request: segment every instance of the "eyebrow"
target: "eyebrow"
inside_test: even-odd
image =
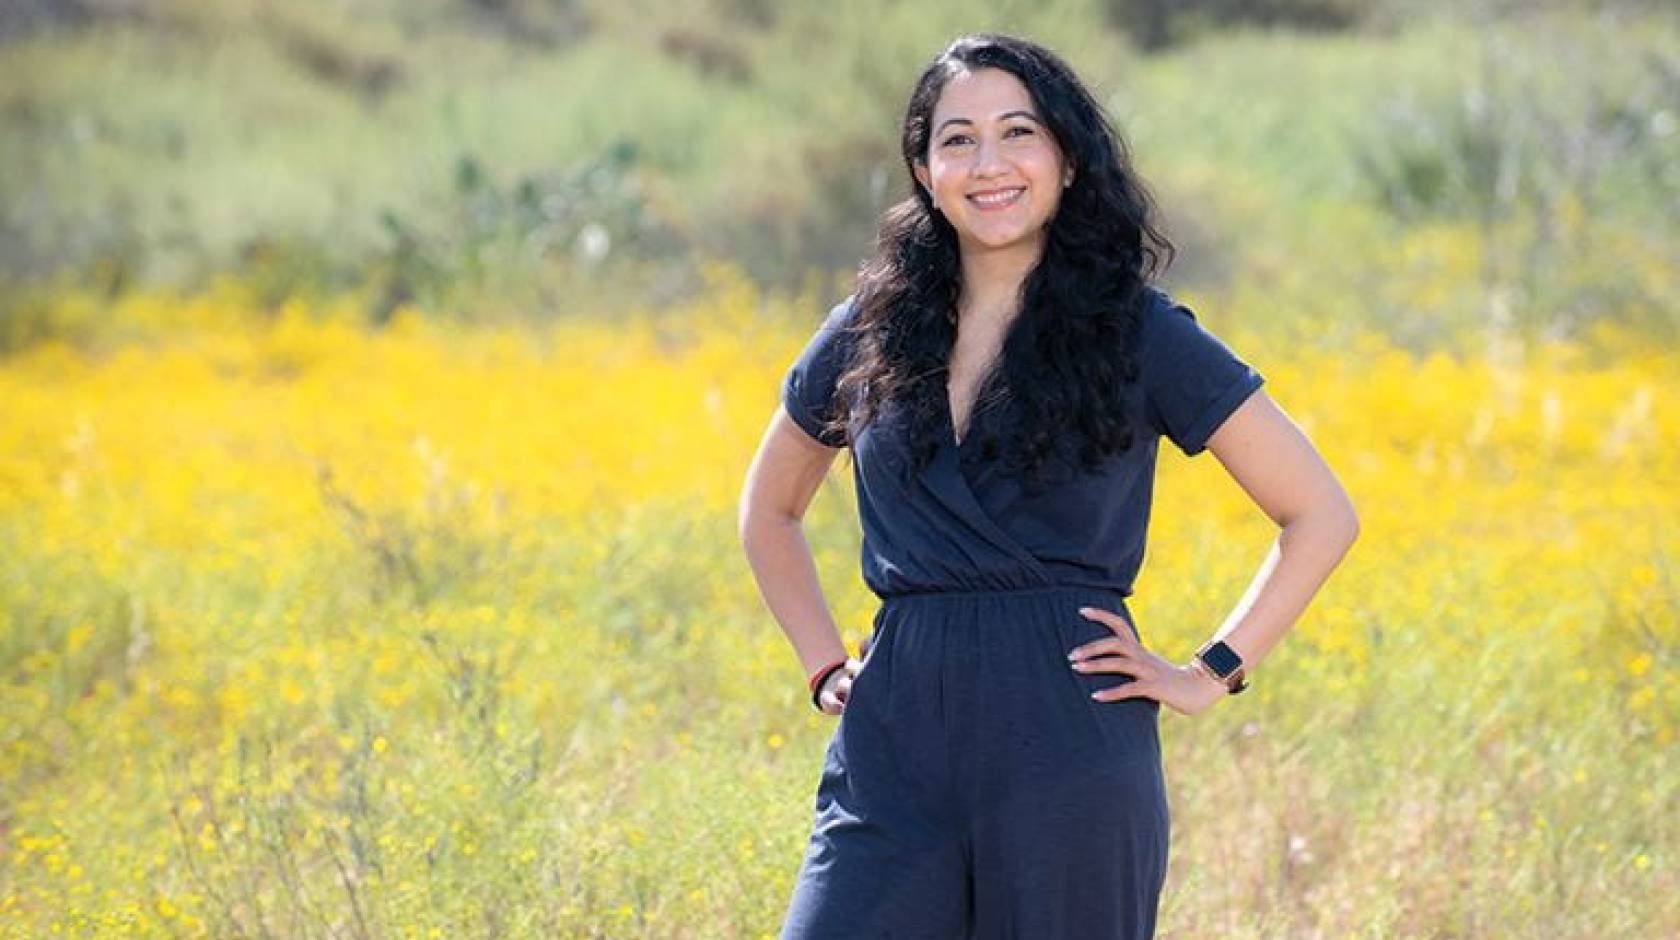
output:
[[[1024,117],[1042,125],[1042,121],[1034,114],[1029,111],[1017,109],[998,115],[999,120],[1015,117]],[[966,118],[954,117],[942,122],[935,132],[935,136],[943,132],[946,127],[955,123],[967,124],[972,125],[972,121]]]

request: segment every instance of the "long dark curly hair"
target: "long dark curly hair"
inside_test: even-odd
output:
[[[1023,83],[1074,173],[1049,227],[1041,257],[1022,283],[1020,307],[1003,339],[997,362],[981,382],[962,447],[975,446],[1032,485],[1055,463],[1093,471],[1105,456],[1128,449],[1134,441],[1122,388],[1135,381],[1139,367],[1133,355],[1147,280],[1170,263],[1176,249],[1156,227],[1154,201],[1132,168],[1128,147],[1091,93],[1060,57],[1035,43],[1006,35],[983,33],[958,37],[925,68],[916,84],[903,120],[901,146],[911,195],[882,214],[873,255],[860,266],[853,296],[851,357],[837,382],[837,399],[853,405],[836,411],[835,425],[863,427],[890,402],[903,404],[916,467],[924,467],[947,432],[946,378],[954,341],[961,283],[958,235],[914,177],[914,167],[927,162],[934,108],[949,78],[964,71],[992,68],[1008,71]]]

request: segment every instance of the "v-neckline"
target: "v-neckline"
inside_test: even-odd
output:
[[[950,358],[946,362],[945,374],[940,383],[940,393],[944,408],[948,438],[954,449],[961,452],[974,431],[978,414],[982,406],[987,386],[1001,365],[1005,345],[1016,326],[1017,316],[1004,326],[991,355],[984,364],[972,388],[972,399],[969,405],[967,426],[959,439],[956,424],[955,407],[952,398]],[[954,358],[954,345],[949,357]]]
[[[996,362],[988,365],[974,385],[969,410],[967,426],[959,437],[950,381],[950,370],[947,365],[945,378],[942,382],[941,397],[944,405],[945,421],[948,439],[954,448],[961,451],[972,434],[985,391]]]
[[[944,394],[945,406],[945,423],[948,439],[954,448],[960,450],[964,444],[963,437],[959,436],[956,426],[955,412],[950,399],[950,393],[948,385]],[[973,417],[971,405],[970,424],[971,426]]]
[[[947,368],[946,377],[939,385],[939,397],[944,403],[946,410],[946,434],[951,442],[951,447],[963,448],[963,438],[956,433],[956,408],[951,401],[951,369]],[[974,408],[972,404],[969,408],[969,426],[974,424]]]

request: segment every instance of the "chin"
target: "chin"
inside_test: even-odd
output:
[[[993,232],[982,235],[976,234],[971,234],[968,240],[974,247],[986,250],[1000,250],[1021,247],[1037,241],[1030,229],[1011,232]]]

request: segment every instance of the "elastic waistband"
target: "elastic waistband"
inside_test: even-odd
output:
[[[1080,595],[1109,598],[1124,603],[1128,593],[1117,588],[1071,584],[1055,584],[1028,587],[961,590],[935,590],[895,593],[882,598],[882,604],[892,604],[922,600],[980,598],[1027,598],[1035,596]]]

